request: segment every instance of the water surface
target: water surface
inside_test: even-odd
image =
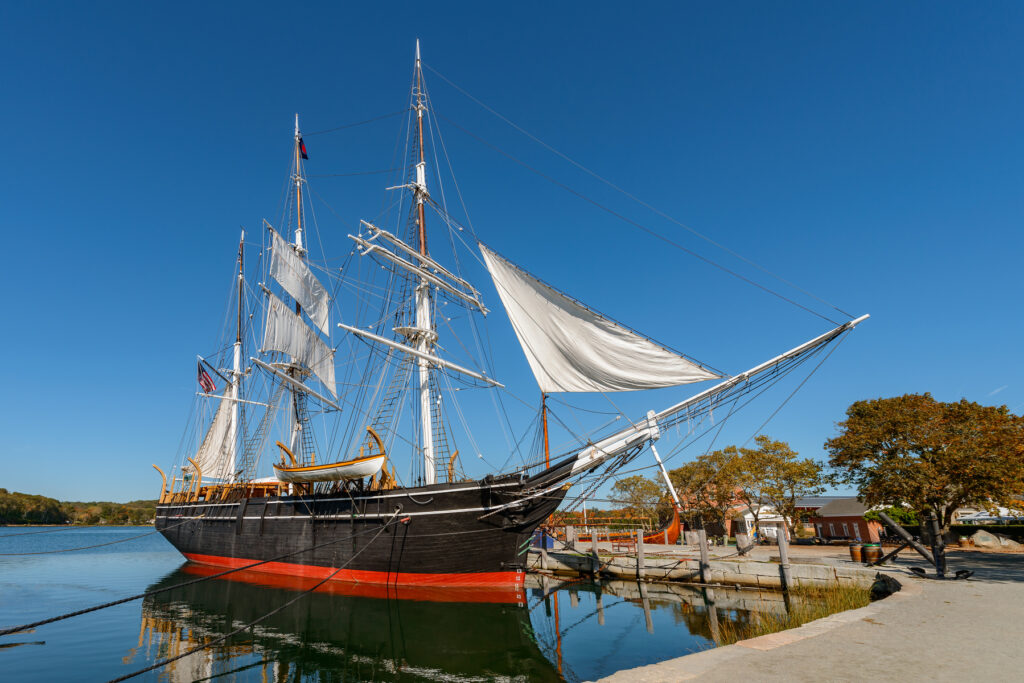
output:
[[[752,609],[784,609],[777,594],[723,590],[712,596],[687,587],[621,582],[569,582],[530,576],[526,591],[408,590],[331,582],[229,639],[134,679],[146,681],[493,681],[594,680],[618,670],[653,663],[714,646],[717,630],[722,621],[746,622]],[[181,584],[219,571],[186,563],[170,545],[148,527],[103,527],[67,529],[51,533],[20,535],[38,528],[0,528],[0,626],[21,624],[141,592],[172,588],[144,599],[0,638],[0,670],[7,681],[104,681],[123,676],[223,636],[275,610],[313,586],[317,581],[246,571],[185,586]],[[100,546],[77,552],[29,555],[6,555],[91,546]]]

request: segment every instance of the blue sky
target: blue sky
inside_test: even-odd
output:
[[[537,136],[661,210],[852,314],[872,313],[765,430],[816,459],[847,405],[857,399],[921,391],[1024,410],[1024,375],[1020,360],[1024,88],[1024,9],[1019,4],[887,3],[574,4],[525,2],[510,5],[296,3],[7,3],[0,11],[0,57],[4,64],[0,193],[8,257],[0,277],[9,296],[0,402],[4,455],[0,487],[70,499],[153,498],[157,482],[149,463],[171,464],[194,391],[194,354],[209,351],[223,314],[238,228],[280,216],[296,110],[310,132],[399,111],[406,101],[415,37],[422,39],[425,63]],[[737,372],[826,329],[828,324],[663,244],[500,156],[441,119],[441,126],[472,221],[483,239],[542,278],[635,328],[726,371]],[[836,312],[770,279],[612,191],[515,132],[428,71],[428,83],[437,112],[587,196],[828,316]],[[396,119],[308,138],[310,174],[351,173],[390,167],[399,123]],[[324,239],[348,249],[344,235],[386,201],[383,176],[310,179],[327,204],[317,208]],[[495,318],[497,372],[530,401],[536,392],[492,288],[477,274]],[[743,442],[792,388],[783,388],[721,436],[721,444]],[[623,409],[638,415],[686,393],[622,396]],[[505,441],[482,427],[482,448],[498,453]]]

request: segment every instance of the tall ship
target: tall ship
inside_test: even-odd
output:
[[[351,252],[315,259],[310,252],[317,239],[306,170],[308,156],[297,114],[286,207],[277,226],[266,222],[256,235],[242,235],[234,265],[231,303],[217,351],[197,358],[199,391],[169,482],[164,470],[155,526],[190,562],[299,576],[398,586],[522,586],[531,535],[564,501],[589,495],[648,452],[669,481],[655,444],[668,429],[693,436],[710,423],[821,352],[867,317],[852,319],[743,372],[728,375],[657,342],[545,283],[477,238],[471,224],[451,217],[442,190],[436,198],[428,187],[428,142],[437,138],[429,127],[432,109],[417,45],[406,125],[405,163],[385,219],[363,220],[349,237]],[[497,455],[472,434],[507,432],[507,414],[481,425],[481,404],[502,405],[503,382],[492,373],[491,340],[479,325],[490,310],[465,271],[468,262],[487,272],[540,390],[533,444],[509,441],[508,452]],[[637,392],[694,383],[711,384],[687,398],[640,415],[626,415],[558,450],[549,439],[550,397],[566,393]],[[465,473],[488,462],[493,470],[480,478]],[[446,261],[436,246],[451,248]]]

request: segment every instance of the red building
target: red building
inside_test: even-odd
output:
[[[837,498],[817,509],[813,517],[809,518],[809,523],[814,525],[818,537],[827,540],[832,539],[871,542],[879,542],[882,526],[879,522],[864,520],[864,514],[869,510],[855,498]]]

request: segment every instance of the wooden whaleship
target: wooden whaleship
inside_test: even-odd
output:
[[[487,314],[480,291],[461,275],[457,264],[442,264],[428,248],[427,209],[437,212],[439,228],[463,238],[462,229],[428,190],[424,127],[430,112],[417,45],[408,119],[411,163],[398,191],[407,201],[393,231],[364,220],[352,238],[354,264],[340,273],[310,259],[304,142],[296,115],[290,211],[281,232],[266,223],[261,240],[239,244],[231,319],[220,352],[199,358],[197,408],[169,485],[164,473],[155,527],[191,562],[235,568],[260,563],[254,571],[402,586],[517,586],[523,583],[526,550],[533,533],[563,501],[573,484],[592,489],[649,449],[666,428],[688,423],[771,382],[853,328],[863,317],[844,324],[744,372],[726,376],[613,321],[551,287],[479,242],[473,257],[485,265],[541,391],[542,447],[520,466],[475,479],[464,474],[449,417],[463,419],[454,391],[497,392],[504,387],[477,364],[475,369],[452,360],[438,338],[452,327],[444,305],[460,307],[469,317]],[[590,437],[554,457],[549,453],[547,396],[552,393],[633,391],[718,380],[713,386],[662,410],[630,418],[628,428]],[[260,246],[258,274],[247,278],[245,247]],[[360,290],[354,282],[373,273],[384,281]],[[338,319],[342,303],[361,314]]]

